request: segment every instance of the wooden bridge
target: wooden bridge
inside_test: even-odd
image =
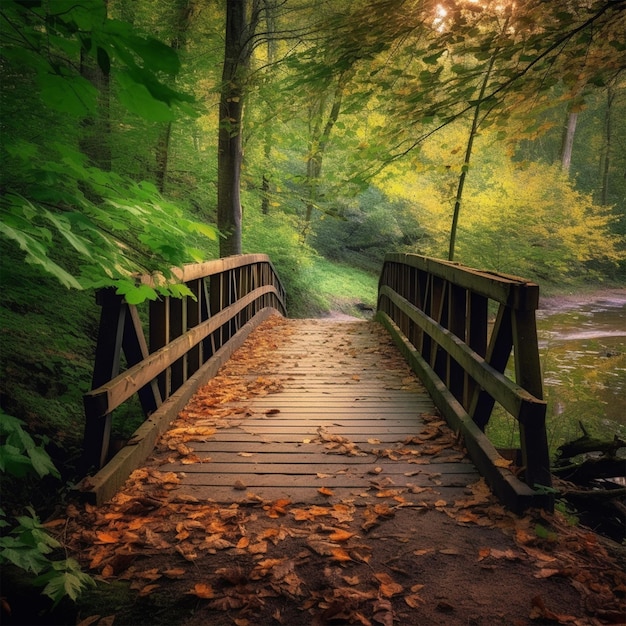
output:
[[[99,293],[102,312],[92,390],[85,397],[86,417],[84,463],[89,472],[80,489],[98,504],[111,497],[134,469],[152,455],[156,443],[176,418],[177,432],[201,432],[206,434],[191,446],[200,463],[166,455],[158,469],[178,473],[187,492],[198,498],[232,503],[250,498],[304,502],[359,496],[371,488],[419,492],[434,484],[452,498],[482,474],[496,495],[514,511],[533,506],[551,507],[549,463],[535,320],[538,286],[516,277],[482,272],[447,262],[414,255],[388,255],[380,277],[376,321],[288,320],[286,316],[285,293],[268,256],[249,254],[185,267],[178,276],[193,296],[152,301],[143,311],[109,290]],[[137,395],[146,420],[117,455],[110,454],[112,414]],[[243,394],[220,404],[219,414],[200,412],[203,385],[212,380],[222,387],[236,375],[243,381],[243,391],[256,382],[272,387],[272,393]],[[520,450],[496,451],[483,431],[496,405],[519,423]],[[426,433],[443,418],[467,451],[465,458],[448,445],[424,468],[419,461],[421,447],[429,445]],[[231,356],[262,323],[253,340],[263,333],[262,351],[243,368]]]

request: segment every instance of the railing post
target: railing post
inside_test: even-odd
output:
[[[113,378],[119,373],[127,307],[122,296],[115,295],[115,290],[111,288],[99,291],[96,295],[96,301],[101,307],[101,311],[92,381],[92,389],[96,389]],[[86,416],[84,435],[83,455],[81,464],[85,472],[91,467],[101,468],[106,461],[109,449],[112,417],[110,413],[103,417],[91,415],[85,405]]]
[[[193,299],[187,301],[187,311],[186,326],[188,329],[196,326],[202,321],[202,279],[197,279],[188,283],[188,287],[193,295]],[[189,350],[187,357],[187,366],[188,370],[187,377],[190,376],[198,370],[202,363],[202,352],[203,344],[201,343]]]
[[[186,298],[170,298],[169,306],[170,310],[170,317],[168,343],[184,334],[186,330],[186,321],[187,305]],[[172,393],[182,386],[187,377],[186,357],[182,357],[172,364],[170,373],[171,387],[170,393]]]
[[[448,314],[448,326],[450,331],[463,341],[465,341],[466,323],[467,295],[466,290],[452,283],[449,283]],[[447,374],[448,386],[454,397],[462,403],[467,383],[467,375],[462,367],[448,355],[447,360]]]
[[[470,348],[482,357],[486,357],[488,336],[488,298],[470,291],[468,306],[467,333],[467,342]],[[472,378],[468,377],[463,404],[466,410],[469,412],[469,407],[476,390],[476,383]]]
[[[538,346],[535,311],[519,310],[514,312],[512,326],[516,379],[518,384],[537,398],[543,399],[543,387]],[[539,485],[550,487],[552,482],[549,460],[549,450],[545,425],[546,409],[545,405],[536,406],[533,414],[520,421],[520,434],[522,457],[523,464],[526,468],[526,481],[530,486]]]
[[[150,302],[149,309],[149,350],[151,354],[168,344],[170,333],[170,307],[169,305],[170,297],[165,297]],[[168,369],[158,376],[158,385],[160,390],[161,398],[164,400],[170,396],[171,390],[171,371],[169,367]]]

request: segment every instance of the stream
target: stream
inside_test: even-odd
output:
[[[612,290],[595,296],[581,297],[549,298],[542,302],[537,314],[537,319],[545,395],[548,402],[547,428],[551,451],[564,442],[583,435],[578,424],[582,422],[592,435],[602,439],[612,439],[615,434],[626,439],[626,290]]]

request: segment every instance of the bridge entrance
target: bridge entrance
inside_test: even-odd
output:
[[[257,328],[215,377],[196,394],[162,438],[155,459],[160,472],[174,472],[180,480],[171,494],[205,501],[230,502],[279,501],[284,498],[292,503],[356,502],[364,498],[394,498],[401,502],[449,500],[460,498],[468,485],[480,477],[455,437],[436,410],[432,400],[381,324],[363,321],[292,320],[275,316]]]

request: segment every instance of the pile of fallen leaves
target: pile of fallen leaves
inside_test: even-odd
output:
[[[359,624],[364,626],[408,624],[482,625],[567,624],[575,626],[622,623],[626,614],[626,576],[616,556],[596,534],[569,523],[565,515],[533,511],[518,517],[497,503],[482,479],[467,488],[464,495],[451,502],[437,494],[435,480],[430,498],[418,499],[425,488],[396,490],[379,483],[369,496],[325,504],[303,504],[284,499],[268,501],[252,497],[242,505],[202,501],[184,493],[178,473],[160,471],[158,462],[134,471],[124,489],[106,506],[70,504],[66,518],[50,523],[67,548],[101,583],[97,593],[106,595],[108,584],[123,582],[135,593],[133,602],[102,615],[93,613],[88,602],[81,607],[80,626],[117,624],[246,625],[297,624]],[[238,352],[220,375],[198,393],[160,443],[161,457],[170,462],[174,456],[183,463],[211,462],[195,454],[193,442],[208,440],[217,429],[245,415],[245,398],[279,390],[281,382],[247,374],[250,362],[257,366],[271,354],[271,346],[284,338],[280,322],[273,320]],[[361,449],[320,429],[319,441],[331,454],[369,454],[402,461],[411,456],[418,465],[444,453],[457,460],[463,454],[458,440],[438,416],[428,416],[424,430],[400,449]]]
[[[441,515],[452,520],[459,536],[469,527],[499,531],[498,547],[492,546],[494,532],[483,535],[485,543],[476,545],[470,555],[482,569],[506,572],[511,564],[524,565],[523,571],[537,589],[548,590],[547,580],[569,581],[583,602],[565,613],[549,593],[533,593],[526,599],[528,617],[541,623],[574,624],[621,623],[625,608],[626,577],[595,534],[567,524],[563,516],[534,512],[523,517],[514,516],[495,502],[482,481],[472,486],[466,498],[448,504],[439,500],[431,506],[408,507],[391,499],[358,507],[351,503],[302,506],[285,499],[246,506],[195,502],[189,497],[172,496],[178,483],[177,477],[151,468],[136,471],[126,489],[105,507],[70,505],[64,533],[66,545],[101,582],[127,581],[139,598],[151,599],[164,594],[176,605],[211,617],[211,623],[244,626],[254,623],[361,624],[394,624],[403,616],[414,614],[418,624],[417,616],[433,611],[446,615],[457,610],[451,600],[436,599],[437,588],[427,590],[428,577],[420,573],[420,562],[429,557],[468,557],[457,541],[425,546],[410,531],[416,516],[433,518],[430,524],[442,524]],[[407,550],[400,568],[377,553],[389,556],[389,541]],[[524,593],[529,582],[518,578],[509,593]],[[413,560],[416,572],[405,569]],[[476,583],[468,577],[468,588]],[[450,615],[446,623],[456,623]]]

